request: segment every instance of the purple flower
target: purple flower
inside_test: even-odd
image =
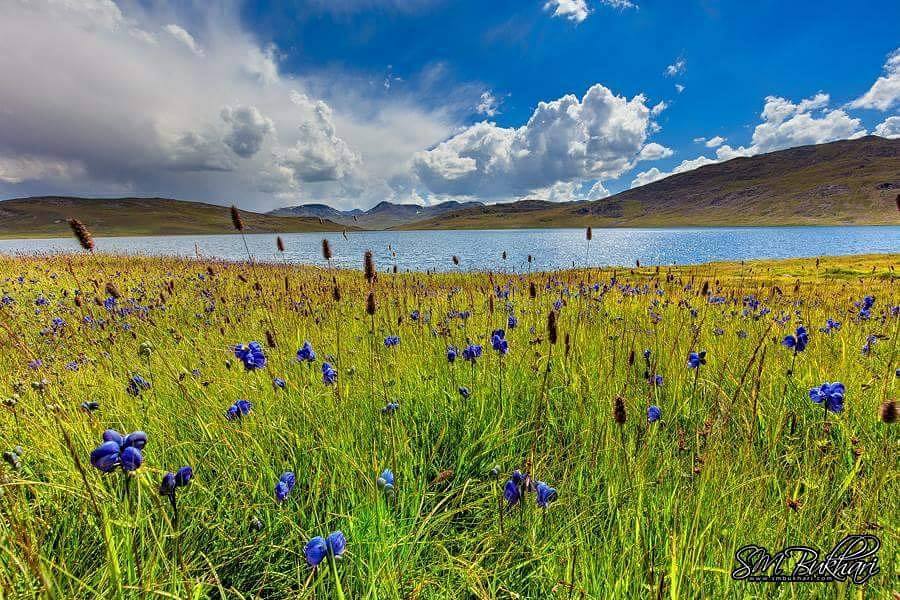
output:
[[[277,502],[282,503],[287,497],[295,486],[296,480],[294,473],[290,472],[285,472],[280,477],[275,487],[275,494]]]
[[[796,329],[795,335],[788,335],[783,339],[782,344],[789,349],[793,349],[795,353],[804,351],[809,342],[808,332],[804,326],[801,326]]]
[[[298,362],[306,362],[310,363],[315,361],[316,355],[309,341],[305,341],[302,347],[298,350],[296,354],[296,358]]]
[[[544,482],[537,482],[536,487],[536,501],[539,508],[547,508],[550,503],[555,502],[558,498],[558,491]]]
[[[267,360],[259,342],[250,342],[246,347],[242,344],[236,346],[234,352],[235,356],[240,359],[248,371],[266,367]]]
[[[502,329],[498,329],[493,332],[491,338],[491,344],[494,350],[502,354],[507,354],[509,350],[508,342],[505,338],[505,331]]]
[[[229,420],[235,420],[250,413],[252,408],[252,403],[247,400],[239,399],[231,406],[230,406],[226,412],[226,418]]]
[[[699,369],[699,367],[706,364],[706,353],[707,352],[703,351],[698,352],[690,352],[687,363],[688,367],[692,369]]]
[[[384,345],[389,348],[399,345],[400,341],[399,336],[387,336],[384,340]]]
[[[329,385],[335,383],[337,377],[337,373],[335,369],[327,362],[323,362],[322,366],[323,382],[324,384]]]
[[[482,345],[469,344],[462,352],[463,359],[474,363],[477,358],[481,357],[482,353]]]
[[[648,423],[653,423],[659,421],[661,417],[661,409],[655,405],[650,405],[647,410],[647,417]]]
[[[458,349],[454,346],[450,345],[447,349],[447,359],[449,363],[454,363],[459,353]]]

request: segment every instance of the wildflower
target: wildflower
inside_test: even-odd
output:
[[[505,338],[505,331],[502,329],[498,329],[493,332],[491,338],[491,343],[494,350],[502,354],[507,354],[509,350],[508,342]]]
[[[788,335],[782,340],[782,344],[789,349],[793,349],[795,353],[804,351],[809,342],[809,337],[806,328],[803,326],[799,326],[796,330],[795,335]]]
[[[701,366],[706,364],[706,353],[707,352],[703,351],[698,352],[690,352],[687,363],[689,368],[693,369],[697,369]]]
[[[229,420],[234,420],[244,416],[250,413],[252,408],[252,403],[247,400],[239,399],[231,406],[230,406],[226,412],[226,418]]]
[[[829,383],[825,382],[820,387],[810,389],[809,394],[811,400],[815,403],[823,405],[826,411],[837,413],[841,412],[843,408],[845,390],[845,386],[839,382]]]
[[[285,500],[295,486],[296,480],[294,473],[290,472],[285,472],[280,477],[275,487],[275,494],[277,502],[281,503]]]
[[[234,352],[235,356],[243,362],[245,369],[249,371],[266,367],[267,360],[259,342],[250,342],[247,346],[240,344],[236,346]]]
[[[399,403],[393,402],[388,402],[381,410],[381,412],[386,415],[391,415],[398,410],[400,406]]]
[[[841,322],[837,322],[830,318],[826,320],[825,326],[819,329],[820,332],[827,333],[831,333],[832,331],[839,330],[841,326]]]
[[[130,379],[126,391],[133,396],[139,396],[144,391],[150,389],[151,384],[139,374],[133,374]]]
[[[419,321],[420,315],[420,311],[418,310],[413,310],[410,314],[410,319],[415,322]]]
[[[105,299],[103,303],[104,308],[108,311],[112,311],[116,309],[117,303],[117,299],[111,296]]]
[[[286,385],[286,381],[283,379],[278,377],[274,377],[273,380],[273,384],[276,388],[281,389],[285,389]]]
[[[475,363],[477,358],[481,357],[482,353],[482,346],[480,345],[470,344],[463,350],[462,355],[463,359],[471,362]]]
[[[517,327],[518,322],[517,318],[513,315],[509,315],[507,321],[507,326],[509,329],[513,329]]]
[[[335,383],[337,377],[337,373],[335,369],[327,362],[323,362],[322,366],[323,382],[324,384],[329,385]]]
[[[189,484],[193,474],[192,466],[182,466],[176,473],[168,472],[163,476],[159,490],[160,495],[174,498],[175,493],[177,488],[181,487],[185,487]]]
[[[91,465],[105,473],[111,472],[121,465],[122,471],[129,472],[137,470],[142,465],[142,457],[141,450],[145,447],[147,440],[146,434],[141,431],[134,432],[124,437],[116,431],[110,429],[103,432],[103,443],[92,451],[90,457]]]
[[[459,394],[465,399],[469,398],[471,394],[469,389],[468,388],[464,386],[460,386],[458,389]]]
[[[536,498],[537,506],[541,508],[547,508],[550,503],[555,502],[558,498],[558,493],[556,489],[543,482],[537,482],[536,487]]]
[[[653,423],[659,421],[661,418],[661,409],[655,405],[650,405],[647,410],[647,417],[648,423]]]
[[[648,381],[651,385],[656,386],[660,386],[664,384],[664,379],[662,375],[656,374],[648,377]]]
[[[864,356],[868,356],[872,351],[872,347],[877,340],[877,337],[874,335],[868,335],[865,343],[861,350],[861,351]]]
[[[391,469],[385,469],[377,479],[376,484],[378,488],[387,494],[392,493],[394,489],[395,479]]]
[[[296,360],[299,362],[306,362],[310,363],[315,361],[316,355],[309,341],[305,341],[302,347],[297,351],[296,356]]]
[[[449,363],[454,363],[459,353],[458,349],[454,346],[450,345],[447,349],[447,359]]]
[[[400,341],[399,336],[387,336],[384,340],[384,345],[389,348],[399,345]]]
[[[79,406],[82,410],[88,413],[92,413],[100,408],[99,402],[93,401],[85,401]]]
[[[335,531],[326,538],[319,536],[312,538],[304,547],[304,555],[309,565],[313,567],[317,566],[327,557],[331,559],[340,558],[346,549],[346,539],[344,535],[341,531]]]

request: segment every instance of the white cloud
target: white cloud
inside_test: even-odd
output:
[[[684,73],[686,69],[686,60],[683,58],[678,58],[674,63],[667,66],[664,73],[668,77],[673,77],[680,74]],[[682,90],[678,90],[679,92]]]
[[[616,95],[602,84],[594,84],[581,99],[571,94],[550,102],[540,102],[525,125],[517,128],[504,128],[490,122],[476,123],[430,150],[417,153],[413,161],[413,170],[423,185],[434,194],[473,195],[488,199],[519,197],[561,182],[576,182],[617,177],[642,159],[641,152],[656,158],[671,151],[655,143],[645,152],[645,142],[654,125],[643,94],[630,99]]]
[[[482,92],[478,105],[474,108],[476,112],[489,117],[493,117],[499,113],[499,100],[494,96],[490,90]]]
[[[874,134],[885,138],[892,139],[900,138],[900,116],[891,116],[881,123],[877,125],[874,131]]]
[[[676,82],[675,87],[676,91],[680,94],[681,93],[684,91],[685,87],[684,85],[677,83]]]
[[[587,200],[598,200],[610,196],[610,192],[603,186],[602,182],[596,181],[590,189],[586,197]]]
[[[590,12],[585,0],[549,0],[544,4],[544,9],[552,12],[552,17],[561,17],[579,23],[583,22],[588,16]]]
[[[644,146],[639,153],[638,158],[642,161],[651,161],[666,158],[671,156],[675,153],[671,149],[655,142],[651,142]]]
[[[896,105],[900,104],[900,48],[896,48],[888,57],[884,65],[884,75],[880,76],[866,93],[849,104],[849,108],[866,108],[886,111]]]
[[[204,56],[204,51],[197,43],[193,36],[183,28],[175,24],[168,24],[163,29],[178,41],[185,45],[191,52],[198,56]]]
[[[658,115],[668,108],[668,104],[664,101],[661,101],[655,105],[651,109],[651,113],[654,117]]]
[[[394,179],[407,177],[411,155],[450,137],[470,112],[480,90],[471,89],[467,96],[429,101],[428,109],[414,91],[373,94],[369,76],[332,69],[291,75],[280,72],[277,48],[261,44],[241,26],[237,10],[230,3],[197,9],[188,31],[173,27],[173,10],[164,3],[117,5],[109,0],[9,0],[0,3],[0,74],[16,85],[0,85],[0,156],[3,161],[0,197],[50,194],[96,195],[111,190],[138,195],[179,197],[222,203],[238,202],[243,208],[265,210],[281,205],[325,200],[340,207],[368,206],[395,193]],[[292,90],[308,99],[300,105],[292,101]]]
[[[656,167],[637,173],[631,184],[632,189],[675,174],[692,170],[708,164],[712,164],[740,157],[746,157],[796,146],[824,143],[842,139],[852,139],[866,134],[859,119],[852,118],[840,109],[828,110],[829,95],[820,93],[796,103],[781,97],[768,96],[760,116],[763,121],[755,127],[750,146],[733,147],[724,143],[726,138],[718,136],[708,139],[701,137],[693,138],[696,143],[704,143],[708,148],[716,147],[715,159],[703,156],[683,161],[669,172],[662,171]]]

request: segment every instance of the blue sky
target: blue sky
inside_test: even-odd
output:
[[[595,199],[707,163],[789,147],[873,134],[900,136],[900,33],[900,3],[575,0],[311,0],[204,3],[14,0],[0,8],[0,72],[20,85],[0,88],[0,198],[37,194],[153,195],[189,198],[261,210],[319,200],[344,208],[370,206],[381,200],[431,203],[449,199],[503,201],[528,197],[552,200]]]

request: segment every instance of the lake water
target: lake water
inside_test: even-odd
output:
[[[459,256],[462,270],[528,270],[528,254],[534,257],[531,269],[549,269],[575,266],[631,266],[639,259],[643,265],[687,264],[711,261],[900,252],[900,226],[873,226],[868,227],[776,227],[742,228],[628,229],[593,229],[593,239],[588,247],[584,229],[544,229],[456,231],[383,231],[347,233],[347,239],[339,233],[309,233],[281,234],[286,246],[285,259],[296,263],[322,264],[321,240],[327,237],[333,250],[335,263],[340,266],[361,268],[362,252],[371,248],[380,271],[393,265],[392,249],[400,270],[454,270],[450,257]],[[209,235],[205,236],[173,236],[96,238],[97,251],[126,254],[196,256],[237,260],[247,259],[243,243],[238,235]],[[73,238],[0,240],[0,254],[28,254],[79,250]],[[245,236],[251,252],[256,260],[282,261],[275,247],[276,234],[254,234]],[[507,251],[507,260],[501,259],[502,251]]]

